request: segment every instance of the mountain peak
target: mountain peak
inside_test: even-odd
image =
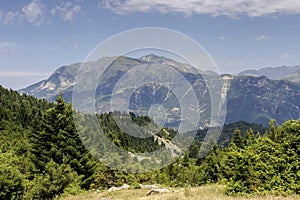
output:
[[[164,60],[168,59],[162,56],[158,56],[154,54],[148,54],[150,55],[146,55],[139,58],[141,60],[149,62],[156,62],[160,60]]]

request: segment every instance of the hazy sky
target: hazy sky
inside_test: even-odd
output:
[[[0,85],[15,89],[19,89],[49,76],[58,67],[82,61],[94,47],[110,36],[129,29],[153,26],[173,29],[183,33],[193,38],[204,47],[214,60],[223,73],[236,73],[245,69],[269,66],[296,65],[300,64],[300,0],[217,0],[108,0],[76,0],[72,1],[58,0],[26,0],[22,1],[16,0],[0,0]]]

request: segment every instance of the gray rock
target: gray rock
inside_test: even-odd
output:
[[[169,193],[170,191],[168,189],[164,188],[160,189],[151,189],[147,194],[147,196],[157,194],[165,193]]]

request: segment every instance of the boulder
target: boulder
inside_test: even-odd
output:
[[[168,189],[164,188],[160,189],[151,189],[147,194],[147,196],[157,194],[165,193],[169,193],[170,191]]]
[[[130,188],[129,187],[129,185],[127,184],[123,184],[122,186],[118,187],[114,187],[114,186],[108,189],[108,192],[116,191],[126,189]]]

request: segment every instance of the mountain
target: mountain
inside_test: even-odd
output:
[[[154,54],[150,54],[139,58],[141,60],[146,62],[155,63],[159,63],[159,64],[172,66],[178,69],[183,72],[188,72],[199,73],[190,65],[185,63],[181,63],[173,60],[172,59],[161,56],[158,56]],[[201,73],[204,73],[202,70]]]
[[[296,72],[289,74],[281,78],[284,80],[290,81],[296,83],[296,84],[300,84],[300,70],[299,68]]]
[[[21,90],[20,92],[40,98],[44,98],[50,101],[54,101],[61,92],[67,101],[71,101],[72,95],[80,98],[85,97],[84,101],[80,102],[80,110],[84,110],[91,107],[90,103],[95,100],[96,110],[99,114],[115,110],[124,111],[129,107],[131,111],[140,115],[147,115],[149,110],[158,111],[153,105],[158,105],[163,104],[167,117],[165,126],[172,127],[179,125],[181,112],[180,111],[179,101],[174,93],[174,89],[181,95],[180,100],[185,101],[186,109],[190,111],[190,116],[184,121],[188,122],[193,121],[193,113],[201,114],[202,123],[208,123],[210,116],[210,102],[203,99],[209,99],[209,92],[207,89],[207,84],[204,80],[203,76],[215,82],[216,76],[213,72],[205,72],[201,71],[201,75],[188,64],[180,63],[168,58],[156,56],[152,54],[138,59],[123,56],[117,57],[105,57],[93,62],[85,63],[79,63],[68,66],[64,66],[56,70],[48,79]],[[187,102],[194,92],[198,101],[191,102]],[[165,115],[161,113],[157,120],[163,123]],[[117,99],[112,109],[111,102],[112,98]],[[197,102],[202,102],[201,111],[197,110],[199,106]],[[223,86],[220,84],[214,84],[213,87]],[[159,78],[161,83],[155,84]],[[129,95],[131,95],[129,105],[128,104]],[[173,91],[167,87],[173,87]],[[119,84],[123,81],[127,83]],[[76,74],[78,74],[76,81]],[[83,84],[76,84],[79,82]]]
[[[217,121],[210,122],[211,113],[212,109],[222,109],[227,99],[227,110],[225,122],[230,123],[236,122],[242,120],[267,126],[270,119],[274,119],[281,123],[289,119],[299,119],[300,107],[300,86],[291,82],[284,80],[273,80],[265,76],[245,76],[251,72],[244,72],[240,76],[222,75],[222,82],[218,81],[218,76],[212,72],[206,72],[200,71],[200,74],[189,65],[184,63],[180,63],[171,59],[151,54],[140,58],[118,57],[105,57],[93,62],[85,63],[79,63],[68,66],[64,66],[56,70],[48,79],[23,89],[19,91],[40,98],[44,98],[48,100],[53,101],[61,92],[67,101],[71,101],[72,96],[79,98],[90,96],[93,98],[87,98],[80,102],[79,106],[83,108],[89,108],[95,105],[97,111],[101,113],[114,110],[125,111],[128,107],[132,112],[142,115],[146,115],[150,112],[155,112],[156,122],[167,127],[177,127],[183,119],[181,115],[182,110],[188,110],[192,113],[194,112],[201,113],[201,125],[213,124],[218,125],[221,121]],[[295,72],[295,68],[300,67],[299,65],[294,67],[283,67],[272,69],[267,68],[252,72],[257,74],[262,73],[267,73],[272,78],[277,78]],[[192,86],[192,91],[196,94],[198,101],[196,105],[189,96],[191,91],[184,89],[184,84],[188,84]],[[185,103],[190,106],[187,109],[182,107],[176,93],[176,89],[183,94],[180,99],[188,99]],[[212,103],[210,97],[209,85],[217,94],[217,104]],[[181,74],[171,81],[167,81],[170,76],[170,69]],[[164,84],[159,84],[151,83],[153,76],[162,79]],[[84,83],[80,85],[80,89],[76,88],[76,74],[80,74],[79,79]],[[192,114],[183,120],[191,123],[195,120]],[[165,86],[173,86],[173,91]],[[202,110],[192,110],[198,107]],[[180,76],[185,77],[180,80]],[[90,103],[95,100],[95,104]],[[113,104],[111,100],[115,100]],[[145,70],[147,74],[143,73]]]
[[[77,73],[79,69],[83,64],[87,71],[94,66],[104,66],[108,63],[114,61],[111,66],[107,67],[110,69],[114,68],[114,78],[118,78],[120,74],[125,74],[123,73],[127,71],[126,68],[132,68],[137,65],[145,64],[146,63],[150,64],[152,63],[170,66],[176,68],[182,72],[195,73],[199,73],[191,65],[177,62],[171,59],[161,56],[150,54],[137,59],[130,58],[122,56],[118,57],[119,58],[114,57],[108,58],[108,57],[100,59],[94,62],[86,63],[78,63],[67,66],[63,66],[59,68],[53,73],[52,73],[48,79],[39,82],[19,90],[19,92],[34,96],[41,99],[45,99],[53,102],[60,93],[60,92],[67,93],[71,92],[72,88],[75,83],[75,78]],[[208,74],[213,75],[213,72],[207,72],[199,71],[203,74]]]
[[[271,80],[264,76],[260,77],[243,76],[241,77],[236,77],[231,81],[231,85],[227,95],[227,109],[226,122],[229,123],[241,120],[260,124],[267,125],[270,119],[275,119],[279,124],[289,119],[300,119],[300,89],[299,85],[283,80]]]
[[[239,73],[238,76],[254,76],[258,77],[261,76],[265,76],[269,78],[270,79],[278,80],[288,76],[295,73],[300,70],[300,65],[296,65],[298,66],[290,66],[272,67],[268,67],[262,68],[258,70],[246,70]]]
[[[61,92],[65,93],[66,91],[70,91],[74,83],[76,74],[81,64],[82,63],[77,63],[69,66],[63,66],[58,69],[46,80],[41,81],[23,89],[19,90],[20,93],[24,93],[29,95],[34,96],[37,98],[50,100],[51,101],[55,101],[54,97],[58,96]]]

